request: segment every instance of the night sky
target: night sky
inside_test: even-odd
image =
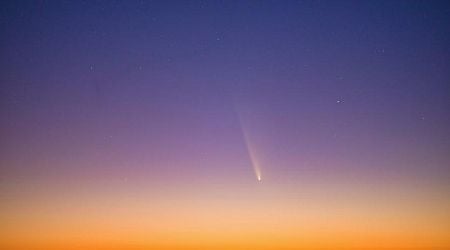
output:
[[[450,249],[450,3],[446,1],[79,1],[36,1],[0,1],[0,250],[75,250],[264,249]]]

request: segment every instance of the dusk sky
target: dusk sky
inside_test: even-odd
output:
[[[5,1],[0,5],[0,250],[199,250],[372,249],[433,250],[450,249],[450,1],[223,1]]]

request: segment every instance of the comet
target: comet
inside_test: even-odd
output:
[[[251,144],[247,137],[246,140],[245,138],[248,154],[249,154],[252,165],[256,178],[258,181],[262,181],[261,170],[260,165],[255,153],[254,149]]]
[[[238,115],[241,129],[244,139],[249,157],[255,174],[257,180],[261,183],[262,179],[260,164],[256,155],[256,153],[254,147],[251,142],[250,137],[247,131],[244,126],[240,115],[237,111]]]

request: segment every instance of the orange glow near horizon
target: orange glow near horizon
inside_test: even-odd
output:
[[[50,249],[261,249],[388,249],[396,248],[409,249],[446,247],[450,245],[449,214],[442,212],[450,207],[449,202],[442,202],[443,197],[428,198],[426,193],[411,192],[387,193],[387,188],[358,190],[351,185],[324,185],[319,189],[313,185],[304,185],[302,191],[293,186],[281,186],[266,182],[257,186],[246,184],[226,189],[223,185],[203,184],[188,187],[183,185],[161,193],[162,187],[144,185],[132,188],[115,184],[98,187],[92,192],[73,189],[71,193],[59,194],[57,188],[45,195],[37,190],[21,195],[17,195],[3,204],[1,237],[0,245],[5,249],[15,250]],[[156,189],[160,192],[148,191]]]

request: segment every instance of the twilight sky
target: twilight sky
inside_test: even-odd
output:
[[[450,5],[447,1],[59,1],[1,1],[0,6],[0,198],[0,249],[18,250],[55,249],[140,249],[442,249],[450,246]]]

